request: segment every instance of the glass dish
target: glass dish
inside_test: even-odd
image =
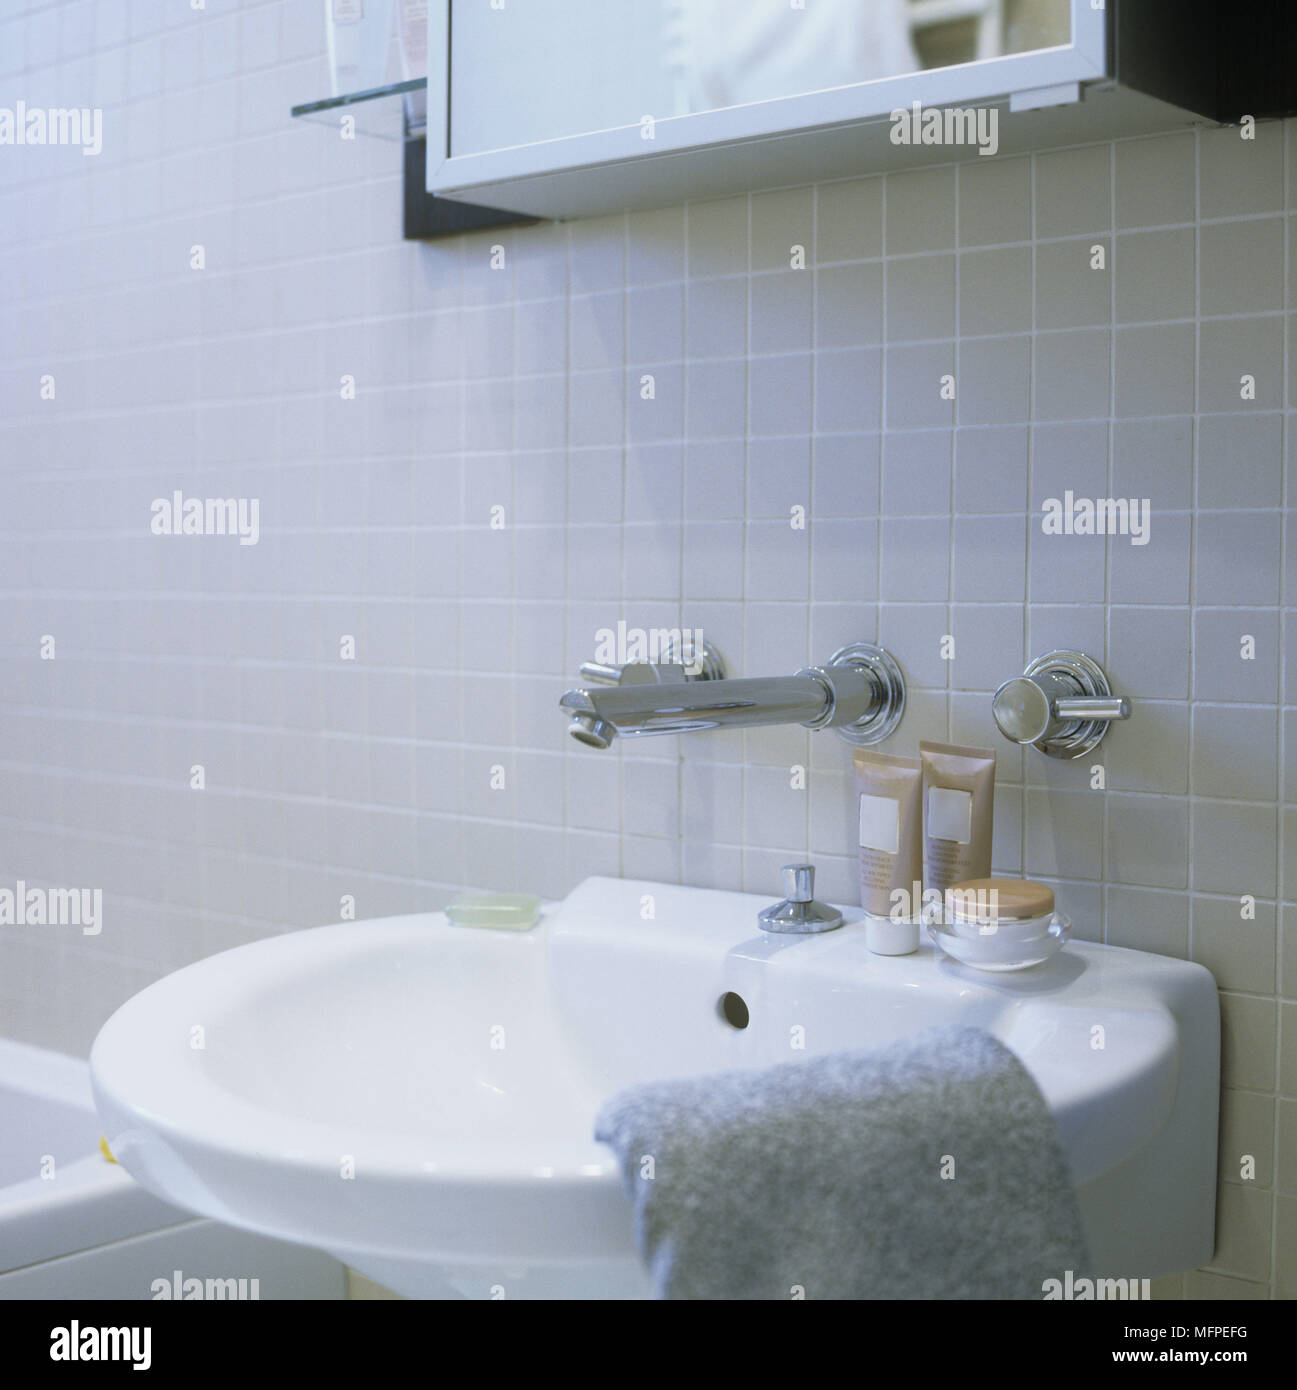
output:
[[[939,949],[961,963],[984,971],[1005,972],[1026,969],[1048,960],[1064,946],[1070,935],[1070,918],[1056,911],[1051,917],[1038,919],[1024,932],[1024,923],[1007,923],[996,931],[983,934],[965,924],[955,927],[945,922],[934,920],[927,922],[928,933]]]

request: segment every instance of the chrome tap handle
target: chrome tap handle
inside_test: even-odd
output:
[[[992,715],[997,728],[1008,740],[1021,745],[1032,745],[1052,756],[1067,758],[1081,757],[1099,743],[1111,722],[1130,718],[1130,700],[1112,693],[1101,667],[1081,653],[1054,652],[1031,663],[1026,673],[1003,683],[993,696]]]
[[[1115,696],[1094,696],[1062,697],[1056,700],[1054,708],[1057,717],[1062,720],[1121,721],[1130,718],[1130,701],[1125,697]]]
[[[581,663],[579,670],[580,675],[585,679],[594,683],[614,685],[620,684],[624,670],[623,666],[588,661]]]
[[[715,680],[725,677],[724,663],[717,649],[709,642],[703,642],[701,651],[672,639],[664,654],[668,659],[656,662],[629,662],[620,664],[589,661],[581,663],[579,670],[582,678],[592,684],[622,686]]]
[[[620,686],[673,683],[690,679],[686,669],[683,665],[630,662],[620,665],[611,665],[594,662],[584,662],[580,668],[580,674],[586,679],[598,684]]]

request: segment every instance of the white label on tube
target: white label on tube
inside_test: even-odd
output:
[[[859,847],[892,855],[897,854],[899,845],[899,801],[893,798],[876,796],[862,793],[859,798]]]
[[[972,796],[970,792],[942,787],[930,787],[927,811],[927,834],[931,838],[966,844],[971,841],[971,818]]]

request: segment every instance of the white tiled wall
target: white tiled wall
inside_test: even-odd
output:
[[[165,970],[260,934],[337,919],[344,894],[366,915],[437,906],[460,884],[560,893],[589,873],[611,873],[774,892],[780,863],[810,853],[827,897],[854,897],[848,748],[831,736],[784,730],[666,739],[599,754],[569,743],[555,702],[605,625],[701,626],[740,674],[787,673],[851,640],[880,638],[907,670],[911,702],[895,748],[932,736],[992,742],[989,692],[1044,649],[1079,646],[1102,660],[1136,709],[1101,750],[1107,790],[1091,789],[1091,770],[1000,747],[996,866],[1051,879],[1086,936],[1205,961],[1223,987],[1226,1083],[1218,1260],[1182,1286],[1195,1296],[1297,1294],[1297,805],[1294,675],[1297,575],[1288,479],[1297,356],[1288,356],[1292,127],[1180,134],[411,246],[400,241],[399,148],[287,119],[325,85],[319,5],[145,0],[39,5],[0,0],[0,103],[103,106],[104,153],[0,147],[0,880],[103,888],[104,930],[0,927],[0,1033],[79,1052],[114,1005]],[[259,499],[260,542],[151,536],[150,503],[175,492]],[[1152,499],[1152,542],[1043,535],[1040,508],[1066,492]]]

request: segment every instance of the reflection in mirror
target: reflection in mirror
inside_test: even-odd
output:
[[[1069,0],[953,0],[906,0],[919,61],[917,67],[926,69],[1032,51],[1070,42]]]
[[[495,8],[485,0],[451,0],[451,153],[466,154],[610,129],[904,75],[911,72],[1038,50],[1070,42],[1070,0],[804,0],[647,0],[631,3],[602,0],[536,0]]]

